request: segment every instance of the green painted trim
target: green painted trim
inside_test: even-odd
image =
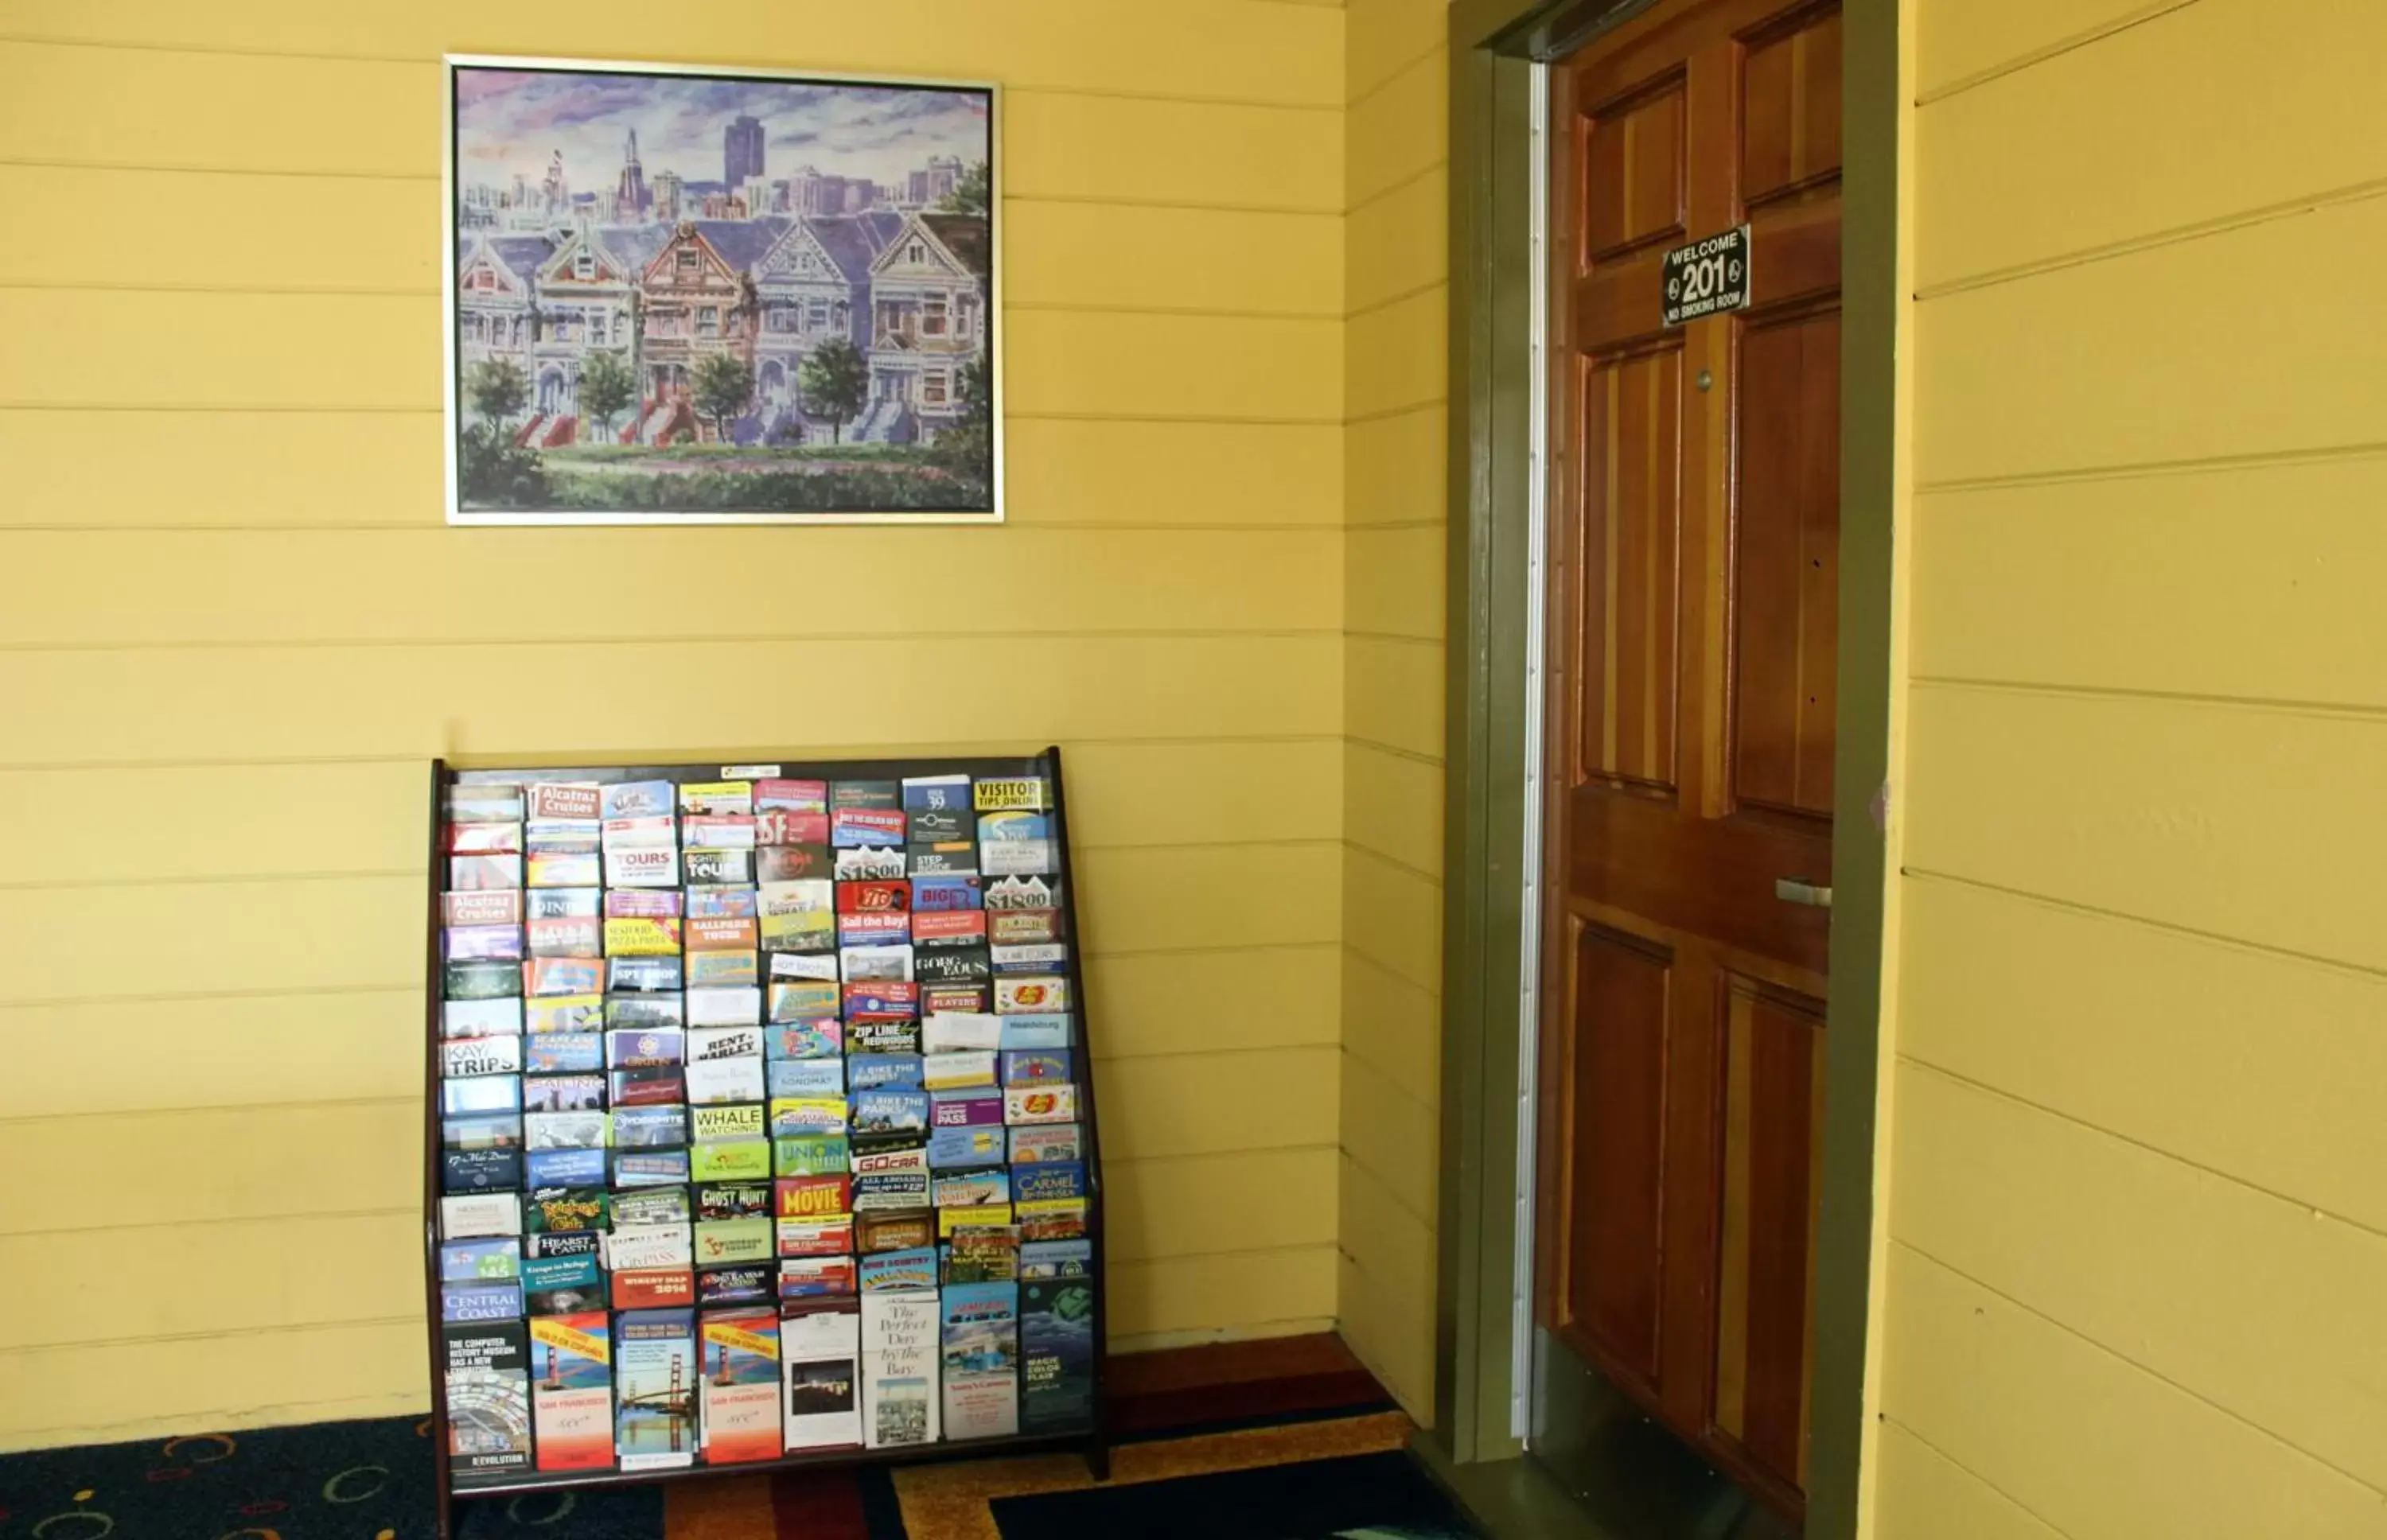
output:
[[[1826,1013],[1824,1162],[1816,1265],[1815,1366],[1812,1393],[1808,1534],[1820,1537],[1854,1536],[1863,1498],[1863,1455],[1873,1267],[1875,1171],[1888,858],[1886,833],[1893,708],[1892,644],[1895,536],[1901,127],[1905,106],[1901,79],[1901,0],[1843,0],[1842,371],[1838,704],[1832,923]]]
[[[1555,0],[1454,0],[1449,12],[1450,208],[1448,612],[1454,621],[1446,670],[1444,1023],[1433,1460],[1449,1469],[1509,1459],[1509,1314],[1519,1033],[1522,788],[1529,296],[1527,60],[1555,23],[1572,32],[1592,6]],[[1888,769],[1897,233],[1899,0],[1845,0],[1843,465],[1838,751],[1823,1193],[1818,1247],[1817,1352],[1808,1534],[1827,1540],[1854,1534],[1860,1501],[1887,847],[1871,808]]]
[[[1531,386],[1529,267],[1531,68],[1521,41],[1560,0],[1457,0],[1450,11],[1450,443],[1468,448],[1449,460],[1448,613],[1459,622],[1448,650],[1446,674],[1444,1021],[1434,1436],[1454,1464],[1511,1458],[1509,1345],[1522,911],[1518,858],[1523,829],[1526,545]]]

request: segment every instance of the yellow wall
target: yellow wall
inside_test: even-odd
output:
[[[1346,628],[1343,792],[1345,802],[1340,1313],[1345,1338],[1416,1417],[1427,1418],[1432,1403],[1439,1018],[1445,563],[1446,145],[1446,25],[1444,0],[1351,0],[1348,9],[1346,164],[1345,504],[1348,524],[1342,584]]]
[[[1876,1533],[1887,1540],[2103,1540],[2158,1535],[2349,1540],[2387,1534],[2387,934],[2379,923],[2381,788],[2387,785],[2387,459],[2380,451],[2387,344],[2370,279],[2387,227],[2387,146],[2372,110],[2387,13],[2372,0],[2206,0],[2164,6],[2133,0],[1917,0],[1913,528],[1901,954]]]
[[[877,0],[772,6],[593,0],[562,11],[475,4],[7,0],[0,22],[0,538],[1,1029],[11,1047],[0,1104],[0,1447],[423,1407],[418,1142],[423,761],[439,752],[517,762],[1065,743],[1073,773],[1109,1157],[1116,1344],[1321,1329],[1338,1313],[1338,1170],[1345,887],[1344,19],[1336,6],[1253,0]],[[1005,82],[1010,524],[982,530],[449,531],[440,525],[439,65],[443,49],[954,73]],[[1042,597],[992,615],[786,608],[787,578],[858,563],[978,573],[981,591]],[[1396,789],[1432,764],[1432,722],[1366,718]],[[632,604],[632,583],[745,567],[752,602],[723,606],[710,582]],[[928,718],[915,687],[929,679],[1001,681]],[[1376,940],[1394,990],[1427,951]],[[1423,520],[1387,491],[1365,516]],[[1384,272],[1377,298],[1431,275]]]

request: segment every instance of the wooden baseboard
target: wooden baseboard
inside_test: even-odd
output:
[[[1343,1408],[1382,1409],[1390,1405],[1390,1395],[1335,1333],[1329,1332],[1216,1343],[1112,1357],[1107,1370],[1109,1410],[1114,1435],[1128,1436],[1261,1418],[1305,1415]]]

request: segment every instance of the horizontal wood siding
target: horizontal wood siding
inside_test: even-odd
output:
[[[1442,717],[1445,556],[1443,414],[1446,387],[1446,8],[1440,0],[1356,0],[1348,6],[1345,293],[1345,539],[1340,582],[1345,618],[1344,919],[1340,1310],[1345,1338],[1416,1418],[1432,1410],[1441,916]]]
[[[1902,890],[1876,1530],[1882,1540],[2105,1540],[2152,1534],[2377,1536],[2387,1533],[2387,1206],[2377,1089],[2387,1073],[2387,949],[2371,916],[2383,849],[2373,810],[2387,763],[2381,585],[2387,576],[2387,454],[2376,408],[2383,336],[2367,307],[2318,275],[2368,270],[2387,224],[2387,150],[2364,103],[2387,36],[2387,10],[2348,0],[2283,9],[2256,0],[1922,0],[1914,137],[1915,402]]]
[[[457,1],[345,8],[264,0],[211,7],[35,0],[0,21],[0,206],[42,211],[45,237],[0,251],[0,926],[13,937],[0,1019],[21,1071],[0,1084],[0,1169],[23,1174],[72,1156],[82,1185],[11,1180],[0,1196],[0,1269],[21,1282],[0,1331],[0,1448],[407,1410],[424,1405],[417,1215],[424,762],[436,753],[500,764],[1067,749],[1110,1163],[1113,1344],[1320,1329],[1338,1313],[1345,875],[1345,18],[1337,6],[1205,0],[1125,14],[1105,0],[901,0],[799,12],[592,0],[556,19]],[[447,530],[441,523],[439,54],[452,49],[991,78],[1005,84],[1005,335],[1011,524],[999,530]],[[761,574],[876,568],[960,573],[1004,608],[786,604]],[[634,602],[656,574],[751,570],[751,603],[675,587]],[[176,1258],[172,1289],[131,1284],[160,1244]],[[928,714],[925,689],[983,683]],[[207,1180],[158,1181],[198,1158]]]

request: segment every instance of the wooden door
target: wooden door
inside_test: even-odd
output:
[[[1552,69],[1548,781],[1539,1307],[1544,1327],[1735,1479],[1794,1518],[1803,1509],[1827,908],[1794,899],[1828,897],[1834,734],[1838,498],[1840,32],[1837,5],[1764,0],[1662,0]],[[1747,221],[1752,228],[1750,308],[1669,329],[1661,323],[1661,254]]]

